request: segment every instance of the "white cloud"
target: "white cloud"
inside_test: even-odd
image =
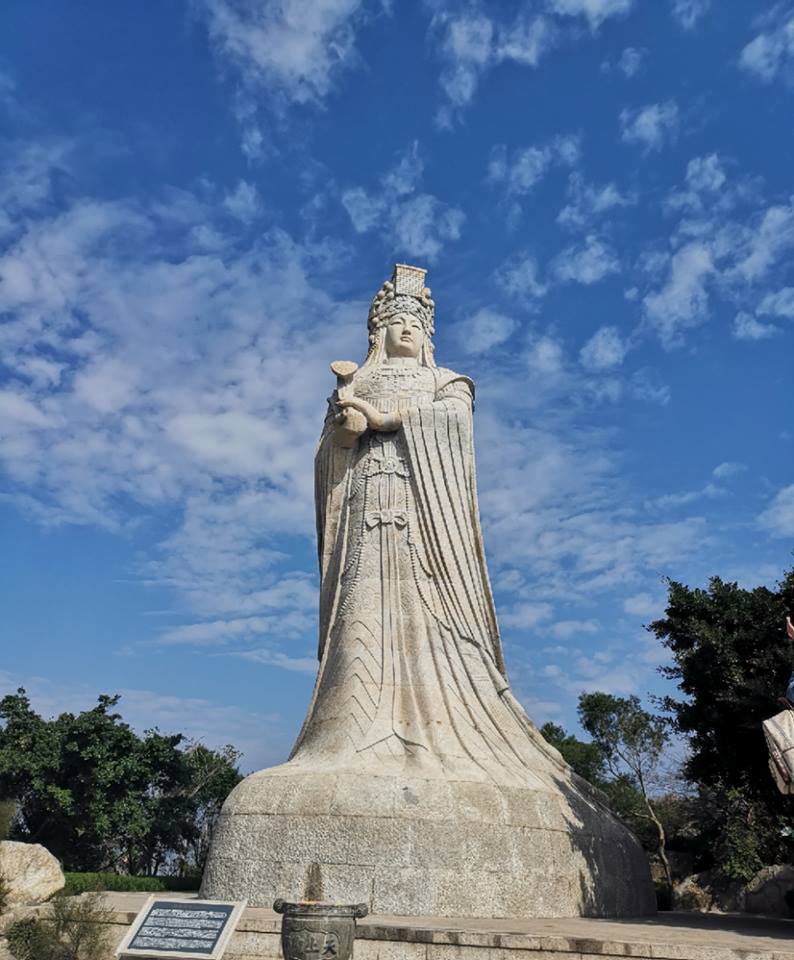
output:
[[[705,15],[709,10],[711,6],[711,0],[673,0],[672,7],[672,13],[674,17],[684,29],[690,30],[694,28],[699,19]]]
[[[591,234],[586,237],[584,243],[567,247],[556,256],[550,268],[559,283],[573,282],[589,285],[598,282],[607,276],[620,271],[620,263],[614,251],[606,242]]]
[[[591,656],[567,657],[563,666],[556,664],[549,664],[542,669],[544,688],[548,693],[550,684],[556,687],[566,701],[584,692],[601,691],[618,695],[634,694],[649,684],[656,668],[668,659],[668,654],[657,639],[645,635],[598,652]]]
[[[553,613],[553,607],[547,603],[537,603],[521,602],[506,609],[500,616],[500,623],[506,627],[514,629],[532,629],[551,617]]]
[[[779,329],[772,324],[759,322],[752,314],[742,311],[737,314],[733,322],[732,333],[735,339],[744,340],[755,341],[772,337],[779,333]]]
[[[533,68],[556,41],[556,29],[547,17],[527,11],[520,13],[512,23],[501,23],[475,8],[464,13],[443,11],[436,12],[430,29],[437,39],[433,45],[442,62],[440,84],[445,99],[436,117],[440,127],[450,127],[456,115],[472,101],[483,73],[505,62],[513,62]]]
[[[544,335],[536,339],[530,346],[526,355],[526,361],[531,371],[537,375],[548,378],[554,378],[560,375],[564,369],[564,354],[562,346],[559,342],[548,335]]]
[[[711,154],[706,156],[694,158],[687,165],[686,180],[689,187],[696,192],[711,191],[719,190],[726,182],[727,178],[718,154]]]
[[[559,136],[546,143],[517,149],[509,153],[504,145],[497,145],[492,148],[488,169],[488,182],[503,184],[508,195],[521,196],[528,194],[546,175],[553,167],[566,166],[574,166],[579,160],[579,142],[576,136]]]
[[[593,29],[597,29],[609,17],[626,15],[633,7],[633,0],[549,0],[550,8],[558,14],[568,16],[582,16],[586,18]]]
[[[578,636],[597,633],[600,628],[598,621],[592,620],[571,620],[559,621],[550,626],[549,631],[558,639],[566,641]]]
[[[320,102],[330,91],[337,75],[357,63],[358,54],[355,48],[355,28],[363,13],[361,0],[263,0],[259,3],[248,0],[196,0],[196,8],[207,24],[210,40],[216,54],[237,72],[245,88],[251,91],[265,89],[271,94],[299,104]]]
[[[715,270],[709,247],[701,243],[692,243],[675,252],[671,258],[667,283],[657,292],[649,294],[644,298],[643,305],[645,317],[654,327],[665,345],[671,346],[681,343],[681,331],[702,321],[706,316],[708,304],[706,282]]]
[[[418,257],[433,260],[439,255],[446,244],[460,238],[465,216],[460,209],[448,205],[433,195],[415,192],[421,184],[423,169],[418,143],[414,142],[399,158],[396,164],[380,178],[382,189],[371,192],[360,186],[342,191],[341,200],[356,233],[362,234],[375,231],[387,237],[392,251],[400,256]]]
[[[661,382],[656,372],[648,368],[640,368],[632,374],[630,385],[631,393],[638,399],[644,402],[653,403],[663,406],[669,404],[671,397],[671,391],[668,385]]]
[[[580,361],[585,368],[596,371],[604,371],[618,366],[622,363],[628,349],[628,345],[621,336],[617,328],[613,326],[605,326],[598,329],[582,348],[580,352]]]
[[[761,514],[758,519],[760,526],[773,536],[784,538],[794,536],[794,484],[782,488],[775,496],[770,504]]]
[[[762,21],[764,29],[742,49],[739,59],[740,66],[764,82],[771,82],[779,76],[790,78],[794,64],[794,11],[779,5],[772,8],[770,12]]]
[[[747,240],[738,262],[732,268],[732,274],[738,274],[745,281],[756,281],[763,277],[784,252],[794,246],[794,196],[787,204],[770,206],[764,211],[758,224],[747,233]]]
[[[647,501],[646,508],[653,510],[668,510],[690,505],[702,499],[714,499],[726,496],[728,491],[714,483],[709,482],[701,489],[663,495]]]
[[[441,75],[441,86],[453,108],[467,105],[474,95],[480,74],[486,67],[494,55],[493,43],[495,31],[494,25],[490,18],[480,15],[451,18],[444,24],[442,49],[447,63]]]
[[[172,588],[175,604],[205,621],[192,624],[196,636],[236,617],[269,618],[276,597],[282,619],[276,639],[295,643],[299,634],[314,631],[316,583],[304,573],[289,573],[275,543],[281,534],[313,536],[311,463],[332,379],[326,363],[335,354],[361,356],[366,348],[365,306],[333,301],[321,280],[344,262],[345,251],[297,244],[277,229],[256,238],[249,246],[227,245],[223,257],[203,251],[194,230],[203,224],[223,238],[230,221],[226,194],[203,185],[198,193],[174,192],[146,203],[77,199],[60,212],[12,213],[13,235],[0,256],[0,308],[7,320],[0,328],[0,347],[9,376],[0,396],[0,466],[4,473],[4,497],[45,524],[88,523],[114,530],[129,527],[156,512],[162,539],[139,560],[138,573],[145,581]],[[294,660],[293,651],[272,649],[275,655]]]
[[[543,298],[547,292],[548,288],[539,278],[539,269],[537,261],[534,257],[526,253],[519,253],[502,266],[497,272],[496,277],[498,283],[506,292],[531,307],[533,301]]]
[[[637,616],[644,617],[660,616],[664,608],[664,602],[654,598],[650,593],[643,591],[626,597],[623,602],[623,608],[626,613]]]
[[[765,295],[757,309],[757,313],[763,315],[769,315],[790,318],[794,318],[794,287],[786,287],[776,292]]]
[[[620,57],[617,62],[617,68],[621,70],[627,78],[631,78],[639,72],[647,55],[647,50],[643,48],[627,47],[622,52]]]
[[[737,475],[746,471],[748,467],[744,463],[733,461],[727,461],[718,465],[713,469],[712,474],[716,479],[727,479]]]
[[[677,105],[672,99],[667,101],[651,104],[641,108],[633,109],[625,108],[620,115],[621,135],[624,142],[638,144],[644,147],[646,151],[659,150],[667,143],[675,139],[679,124],[679,113]]]
[[[685,330],[703,322],[711,314],[711,297],[717,297],[736,305],[762,296],[759,286],[763,282],[768,290],[770,283],[783,278],[781,267],[785,256],[794,246],[794,196],[785,202],[765,203],[758,183],[745,180],[729,182],[722,157],[714,154],[694,158],[688,163],[684,188],[671,192],[664,202],[667,213],[676,211],[682,214],[669,239],[670,253],[660,247],[648,251],[640,257],[640,267],[653,279],[650,288],[642,298],[644,318],[667,346],[681,345]],[[733,335],[741,339],[760,339],[774,335],[777,329],[742,310],[732,326]],[[777,294],[764,291],[757,311],[758,315],[784,315],[789,306],[784,287]],[[635,289],[631,295],[636,299],[640,292]]]
[[[253,184],[241,179],[234,191],[227,193],[224,203],[227,210],[235,217],[243,223],[248,223],[260,213],[261,203],[257,189]]]
[[[636,203],[636,197],[622,194],[613,182],[599,186],[588,184],[578,172],[570,174],[567,192],[568,202],[559,213],[557,220],[561,225],[576,229],[585,229],[592,226],[603,214],[616,208],[626,207]]]
[[[517,321],[488,307],[483,307],[462,321],[457,328],[458,338],[464,351],[470,354],[484,352],[504,342],[514,333],[518,326]]]

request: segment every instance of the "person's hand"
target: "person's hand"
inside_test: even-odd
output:
[[[365,418],[367,424],[371,429],[379,431],[388,431],[397,429],[401,421],[399,413],[383,414],[370,403],[360,398],[353,397],[338,401],[338,406],[345,412],[357,412]]]
[[[790,639],[794,639],[794,623],[792,623],[791,617],[787,615],[786,620],[786,626],[787,634]]]

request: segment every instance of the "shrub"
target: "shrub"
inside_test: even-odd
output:
[[[96,891],[145,892],[182,891],[193,891],[198,889],[201,881],[194,877],[183,878],[171,876],[148,876],[140,877],[111,873],[90,873],[66,872],[64,892],[67,896]]]
[[[100,894],[89,894],[83,897],[76,898],[59,895],[51,902],[51,910],[47,915],[20,920],[10,926],[6,932],[9,951],[16,960],[104,960],[110,950],[110,924],[113,920],[114,912],[104,906]]]
[[[67,960],[66,948],[57,942],[52,929],[37,918],[27,918],[18,921],[9,926],[6,932],[7,945],[11,956],[19,960]]]
[[[8,839],[16,813],[16,802],[13,800],[0,800],[0,841]]]

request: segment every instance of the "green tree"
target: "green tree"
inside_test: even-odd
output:
[[[231,745],[226,745],[219,750],[212,750],[199,743],[192,743],[185,752],[189,775],[187,795],[193,807],[190,831],[186,833],[187,847],[183,872],[193,871],[201,874],[206,860],[213,831],[225,799],[241,779],[238,766],[242,754]]]
[[[544,738],[559,751],[574,771],[600,790],[605,796],[611,808],[638,836],[646,849],[655,853],[658,847],[656,830],[651,837],[647,829],[647,817],[642,796],[632,776],[626,771],[615,772],[608,767],[603,748],[597,742],[580,740],[556,724],[548,722],[540,729]],[[674,810],[673,798],[660,798],[665,812]]]
[[[593,785],[603,790],[608,786],[608,782],[603,755],[597,744],[579,740],[573,735],[566,732],[564,728],[552,722],[547,722],[541,727],[540,731],[545,740],[557,749],[566,761],[577,774]]]
[[[623,698],[601,692],[582,694],[579,699],[578,710],[581,725],[592,738],[602,755],[604,764],[611,774],[614,781],[633,788],[633,798],[641,797],[642,809],[635,805],[632,813],[634,817],[650,820],[657,834],[657,851],[664,870],[668,887],[672,888],[672,874],[666,851],[666,835],[663,823],[658,815],[652,795],[658,780],[662,755],[670,735],[664,720],[642,709],[638,696]]]
[[[669,581],[666,614],[648,627],[669,648],[674,664],[661,671],[676,683],[681,696],[668,696],[662,700],[678,731],[687,737],[692,748],[683,773],[700,791],[705,814],[697,840],[701,867],[715,866],[727,879],[749,880],[762,865],[790,861],[794,850],[789,836],[792,824],[791,799],[779,794],[768,771],[768,754],[760,723],[778,710],[777,697],[784,692],[794,661],[794,646],[784,630],[785,615],[794,609],[794,570],[787,572],[775,591],[764,587],[745,589],[714,576],[704,590]]]
[[[119,698],[102,695],[93,709],[77,714],[66,713],[47,721],[34,712],[24,690],[0,699],[0,796],[15,797],[17,808],[15,835],[22,839],[43,844],[71,870],[110,870],[151,875],[173,860],[189,864],[202,848],[197,840],[210,829],[222,801],[220,794],[240,778],[235,766],[238,756],[231,747],[219,752],[185,742],[181,734],[164,735],[153,729],[140,736],[113,710]]]

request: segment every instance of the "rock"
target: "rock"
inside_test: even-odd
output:
[[[64,886],[65,878],[57,859],[41,845],[9,841],[2,841],[0,845],[0,873],[9,889],[7,902],[9,906],[42,903]]]
[[[674,909],[681,910],[688,910],[700,912],[707,912],[714,908],[714,896],[703,874],[692,874],[674,885],[674,892],[673,901]]]
[[[744,893],[744,908],[746,912],[777,916],[791,916],[794,897],[794,867],[790,865],[774,865],[762,869],[747,886]]]

